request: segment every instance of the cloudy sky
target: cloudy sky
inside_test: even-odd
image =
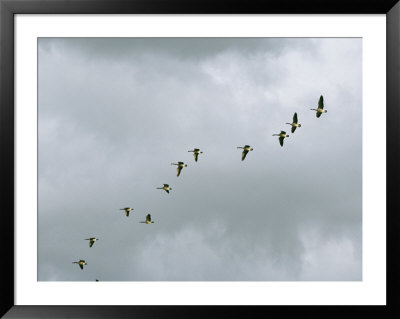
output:
[[[356,38],[51,38],[39,38],[39,138],[38,281],[153,281],[362,281],[362,40]],[[318,119],[310,108],[316,108],[320,95],[324,96],[326,113]],[[302,125],[293,135],[287,122],[291,122],[295,111]],[[178,178],[171,162],[183,161],[188,164]],[[251,145],[254,149],[242,162],[240,146]],[[281,147],[275,134],[282,130],[290,135]],[[204,151],[196,163],[188,151],[195,147]],[[149,212],[156,223],[149,225],[139,223]],[[83,258],[89,264],[82,270],[72,262]],[[100,239],[91,249],[85,239],[93,236]],[[173,189],[169,194],[157,188],[168,182]],[[127,206],[135,208],[128,218],[120,209]]]

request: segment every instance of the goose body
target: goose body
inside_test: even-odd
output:
[[[297,113],[295,111],[293,118],[293,122],[291,123],[285,123],[290,125],[292,126],[291,131],[293,133],[294,133],[297,127],[301,127],[301,124],[298,123]]]
[[[88,264],[84,261],[86,260],[80,260],[76,262],[72,262],[78,264],[79,265],[82,270],[83,268],[83,266]]]
[[[195,148],[193,149],[195,150],[190,150],[187,152],[193,152],[193,155],[196,162],[198,161],[198,155],[203,153],[203,152],[199,150],[201,149]]]
[[[92,247],[94,243],[94,242],[98,240],[98,238],[92,237],[84,240],[89,240],[89,247]]]
[[[142,223],[149,224],[153,223],[155,222],[151,220],[151,215],[149,214],[146,215],[146,219],[145,221],[141,221],[138,223]]]
[[[253,148],[250,147],[250,145],[246,145],[243,147],[236,147],[239,149],[243,149],[241,160],[243,161],[246,157],[246,156],[249,151],[253,151]]]
[[[130,211],[131,211],[134,209],[130,207],[124,207],[126,208],[122,208],[119,210],[124,210],[127,217],[129,216]]]
[[[183,162],[179,162],[177,163],[171,163],[171,165],[175,165],[179,166],[177,168],[177,176],[179,176],[183,167],[188,167],[186,166],[188,165]]]
[[[289,137],[289,135],[287,135],[285,131],[282,131],[278,134],[273,134],[273,136],[279,136],[279,142],[281,146],[283,146],[283,142],[285,137]]]
[[[168,194],[171,189],[172,191],[172,188],[168,185],[170,184],[162,184],[165,186],[157,188],[158,189],[162,189],[166,191]]]
[[[321,95],[319,100],[318,103],[318,108],[316,109],[309,109],[312,110],[316,111],[316,117],[318,118],[320,117],[322,113],[327,113],[327,110],[324,109],[324,105],[323,96]]]

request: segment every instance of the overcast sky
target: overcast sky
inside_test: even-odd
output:
[[[156,281],[255,281],[362,280],[362,40],[356,38],[98,38],[39,38],[39,142],[38,281]],[[320,95],[324,96],[326,113],[319,118],[309,109],[317,106]],[[287,122],[291,122],[295,111],[302,125],[293,135]],[[177,178],[172,162],[182,161],[188,164]],[[274,135],[282,130],[289,134],[282,148]],[[254,148],[242,162],[240,147],[246,144]],[[196,162],[189,151],[195,147],[204,151]],[[150,225],[140,223],[149,212],[155,223]],[[100,239],[91,248],[84,239],[94,236]],[[169,194],[157,188],[168,182],[173,189]],[[88,264],[83,270],[71,262],[85,259]],[[135,208],[128,218],[120,209],[127,206]]]

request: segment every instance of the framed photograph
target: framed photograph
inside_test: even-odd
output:
[[[212,313],[223,318],[240,312],[247,316],[257,312],[274,317],[319,315],[351,316],[373,312],[384,319],[398,312],[393,289],[398,278],[393,246],[398,240],[392,181],[397,177],[399,78],[399,5],[397,1],[375,2],[350,1],[343,7],[331,1],[316,6],[312,1],[267,4],[225,5],[205,2],[73,1],[1,1],[1,110],[2,179],[4,184],[3,243],[2,315],[10,317],[91,317],[104,318],[203,317]]]

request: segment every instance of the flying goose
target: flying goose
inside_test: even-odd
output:
[[[193,155],[196,162],[198,161],[198,155],[203,153],[203,152],[199,150],[201,149],[196,148],[193,149],[195,150],[190,150],[187,152],[191,152],[195,153]]]
[[[119,210],[124,210],[127,217],[129,216],[130,211],[131,211],[134,209],[130,207],[124,207],[126,208],[122,208]]]
[[[100,239],[93,237],[90,238],[84,240],[89,240],[89,247],[92,247],[95,241]]]
[[[279,141],[281,146],[283,146],[283,142],[285,137],[289,137],[289,135],[287,135],[285,131],[281,131],[279,134],[273,134],[273,136],[279,136]]]
[[[146,219],[145,221],[141,221],[138,223],[142,223],[149,224],[153,223],[155,222],[151,220],[151,215],[149,214],[147,214]]]
[[[318,104],[318,108],[316,109],[309,109],[311,110],[315,110],[316,112],[316,117],[318,118],[320,117],[322,113],[327,113],[327,110],[322,109],[324,108],[323,96],[321,94]]]
[[[246,156],[249,151],[253,151],[253,147],[252,149],[249,145],[245,145],[244,147],[236,147],[239,149],[243,149],[242,156],[241,160],[243,161],[246,157]]]
[[[301,127],[301,124],[298,124],[298,122],[297,113],[294,113],[293,120],[293,122],[291,123],[285,123],[290,125],[292,126],[291,131],[293,133],[294,133],[297,127]]]
[[[74,263],[79,264],[80,268],[83,269],[83,265],[87,265],[88,264],[84,261],[86,260],[80,260],[77,262],[71,262]]]
[[[172,188],[168,185],[170,184],[162,184],[165,186],[157,188],[158,189],[162,189],[166,191],[168,194],[171,189],[172,191]]]
[[[176,163],[171,163],[171,165],[175,165],[179,166],[177,168],[177,176],[179,176],[181,171],[183,167],[187,167],[187,164],[184,164],[184,162],[180,162]]]

